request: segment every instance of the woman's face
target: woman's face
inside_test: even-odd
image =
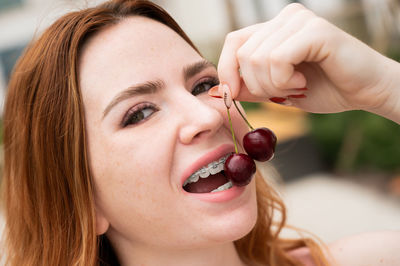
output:
[[[207,91],[211,86],[218,84],[216,68],[203,58],[175,32],[166,26],[144,17],[131,17],[98,33],[87,42],[83,48],[80,59],[79,74],[86,119],[90,164],[95,186],[95,197],[98,233],[106,231],[111,240],[132,245],[142,245],[178,247],[199,247],[236,240],[249,232],[254,225],[257,213],[254,180],[244,188],[234,188],[216,193],[190,193],[184,190],[182,185],[189,176],[201,167],[218,160],[234,150],[225,107],[222,100],[208,96]],[[240,141],[248,128],[235,110],[231,108],[233,126]],[[214,183],[210,177],[204,186],[210,186]]]

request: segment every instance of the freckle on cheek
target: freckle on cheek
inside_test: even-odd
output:
[[[143,185],[144,183],[140,178],[131,183],[131,185],[127,185],[123,186],[126,188],[126,193],[127,197],[132,197],[136,199],[137,200],[141,200],[146,193],[143,193]]]

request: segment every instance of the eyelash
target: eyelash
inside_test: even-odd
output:
[[[202,93],[207,91],[214,86],[218,85],[219,83],[219,82],[218,78],[214,77],[208,77],[202,80],[194,86],[194,88],[191,93],[195,96],[196,96]],[[203,86],[202,90],[198,91],[197,88],[201,86]],[[204,89],[204,85],[207,85],[208,87]]]
[[[124,128],[130,125],[135,125],[143,122],[153,115],[153,114],[159,110],[159,109],[155,107],[156,106],[150,103],[142,103],[138,105],[129,110],[122,120],[121,126]],[[195,88],[191,91],[192,95],[196,96],[207,91],[214,86],[218,85],[220,83],[219,82],[218,78],[213,77],[209,77],[202,80],[193,87]],[[147,109],[151,109],[153,112],[145,117],[145,114],[141,117],[137,117],[139,114],[144,113],[142,112]],[[138,121],[132,121],[137,118],[141,120]],[[208,87],[203,87],[206,85]],[[202,88],[198,89],[196,89],[200,87]]]
[[[129,110],[123,119],[121,125],[123,128],[132,125],[138,124],[143,122],[146,120],[159,110],[159,109],[155,107],[156,106],[150,103],[141,103]],[[153,112],[145,117],[144,118],[145,114],[141,117],[137,117],[138,115],[142,113],[143,115],[143,111],[149,109]],[[138,121],[134,121],[135,118],[141,119]]]

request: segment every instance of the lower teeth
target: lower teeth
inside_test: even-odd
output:
[[[215,188],[212,192],[211,190],[211,193],[216,192],[222,191],[225,190],[232,188],[233,185],[231,181],[228,182],[223,185],[222,185],[216,189]]]

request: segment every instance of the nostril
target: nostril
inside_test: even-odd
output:
[[[205,135],[211,131],[212,130],[205,130],[207,131],[203,131],[198,133],[194,136],[194,140],[195,139],[201,138],[204,134]]]
[[[202,132],[198,133],[193,137],[195,138],[199,138],[202,133],[200,133]]]

